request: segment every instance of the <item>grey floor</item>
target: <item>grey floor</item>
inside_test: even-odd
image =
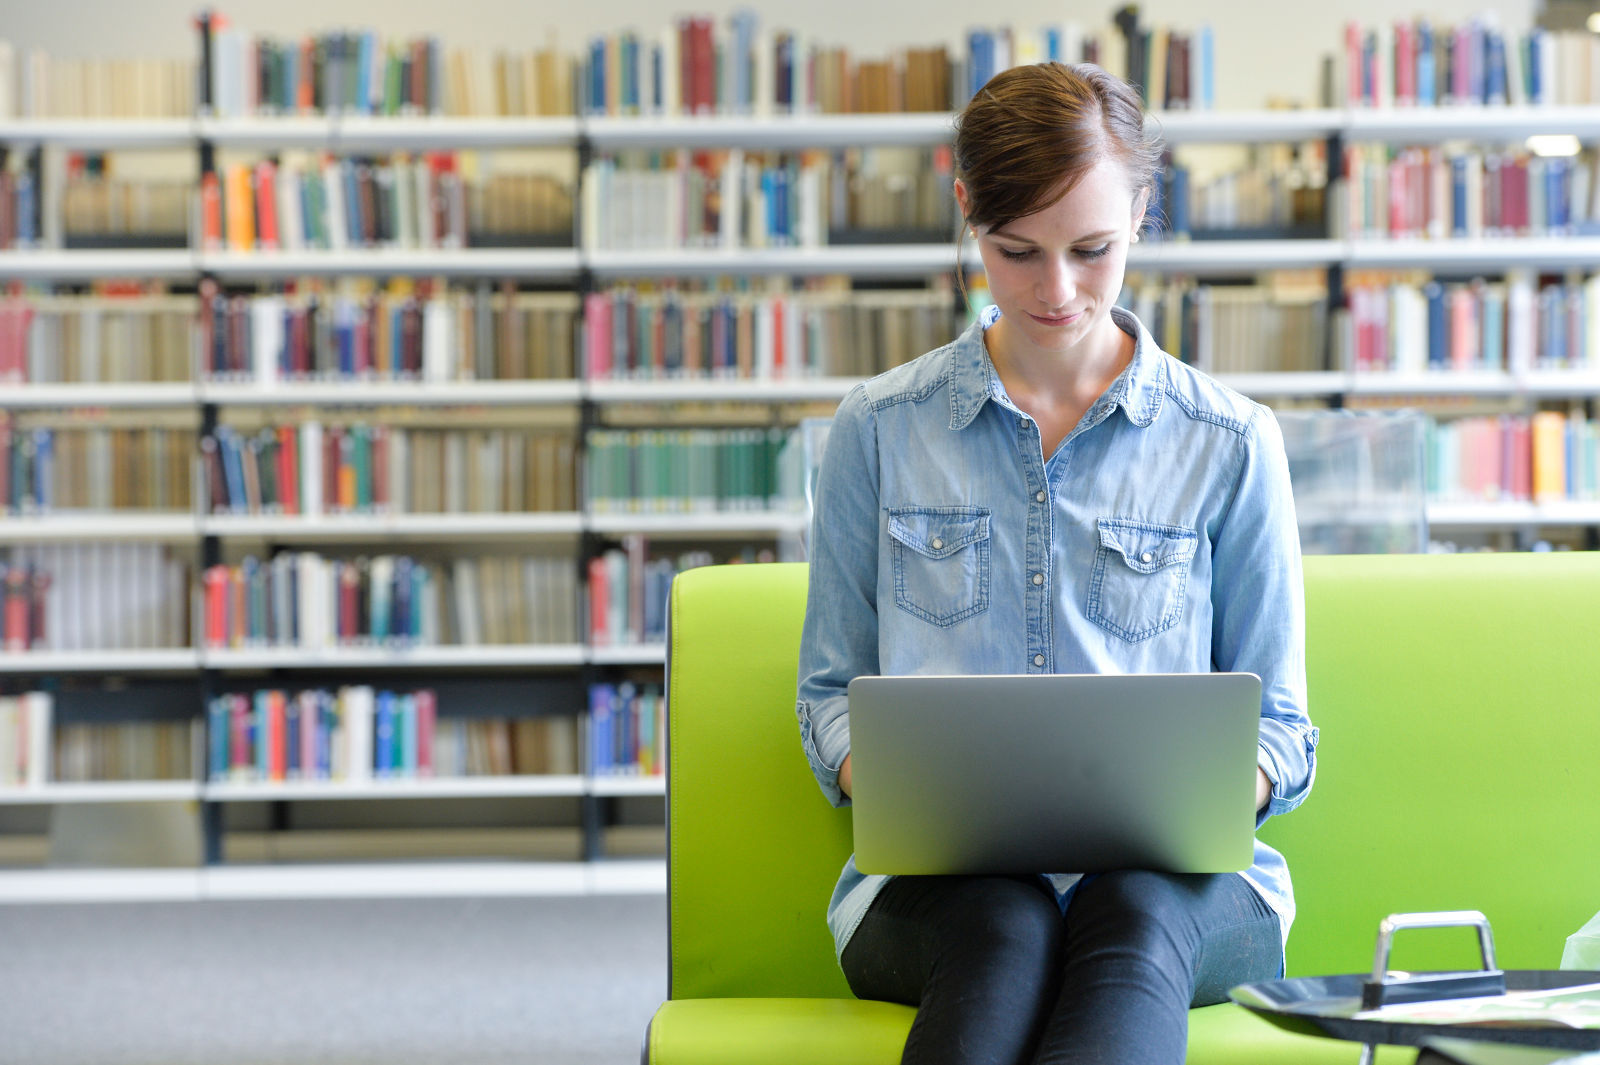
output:
[[[421,1065],[425,1063],[575,1065],[637,1062],[644,1025],[665,994],[665,900],[662,896],[574,898],[228,902],[0,906],[0,1065]]]

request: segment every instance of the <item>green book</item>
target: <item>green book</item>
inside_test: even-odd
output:
[[[356,507],[361,510],[370,510],[373,504],[372,449],[373,441],[371,427],[364,425],[357,425],[352,428],[351,433],[356,482]]]

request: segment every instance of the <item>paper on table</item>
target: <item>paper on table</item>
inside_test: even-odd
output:
[[[1526,1027],[1562,1027],[1576,1029],[1600,1029],[1600,983],[1546,990],[1510,992],[1504,995],[1440,1000],[1392,1005],[1355,1013],[1352,1019],[1433,1024]]]

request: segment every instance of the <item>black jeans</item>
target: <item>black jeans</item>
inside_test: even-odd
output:
[[[1023,1063],[1182,1063],[1186,1054],[1188,1007],[1224,1001],[1230,986],[1279,976],[1282,939],[1275,914],[1244,879],[1236,875],[1177,875],[1125,870],[1084,878],[1063,916],[1047,883],[1032,877],[895,877],[878,895],[849,941],[842,957],[843,970],[856,997],[899,1002],[919,1007],[904,1050],[902,1062],[1019,1065]]]

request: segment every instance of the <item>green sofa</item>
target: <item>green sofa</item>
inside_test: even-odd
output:
[[[1322,733],[1317,783],[1303,808],[1265,824],[1261,834],[1289,857],[1299,912],[1288,946],[1289,976],[1370,972],[1378,922],[1395,911],[1478,909],[1492,921],[1500,964],[1507,968],[1555,968],[1564,942],[1600,905],[1600,674],[1600,553],[1443,556],[1335,556],[1306,558],[1309,710]],[[669,995],[645,1033],[644,1058],[649,1065],[882,1065],[897,1062],[913,1011],[905,1006],[854,1000],[838,970],[823,917],[834,880],[851,846],[850,816],[824,801],[801,751],[794,709],[797,651],[805,598],[803,564],[698,568],[675,581],[669,611]],[[1191,1013],[1190,1063],[1354,1063],[1357,1046],[1286,1033],[1230,1003]],[[1390,965],[1396,969],[1473,968],[1478,964],[1475,934],[1465,928],[1401,932]],[[1412,1062],[1415,1050],[1383,1047],[1378,1062]]]

